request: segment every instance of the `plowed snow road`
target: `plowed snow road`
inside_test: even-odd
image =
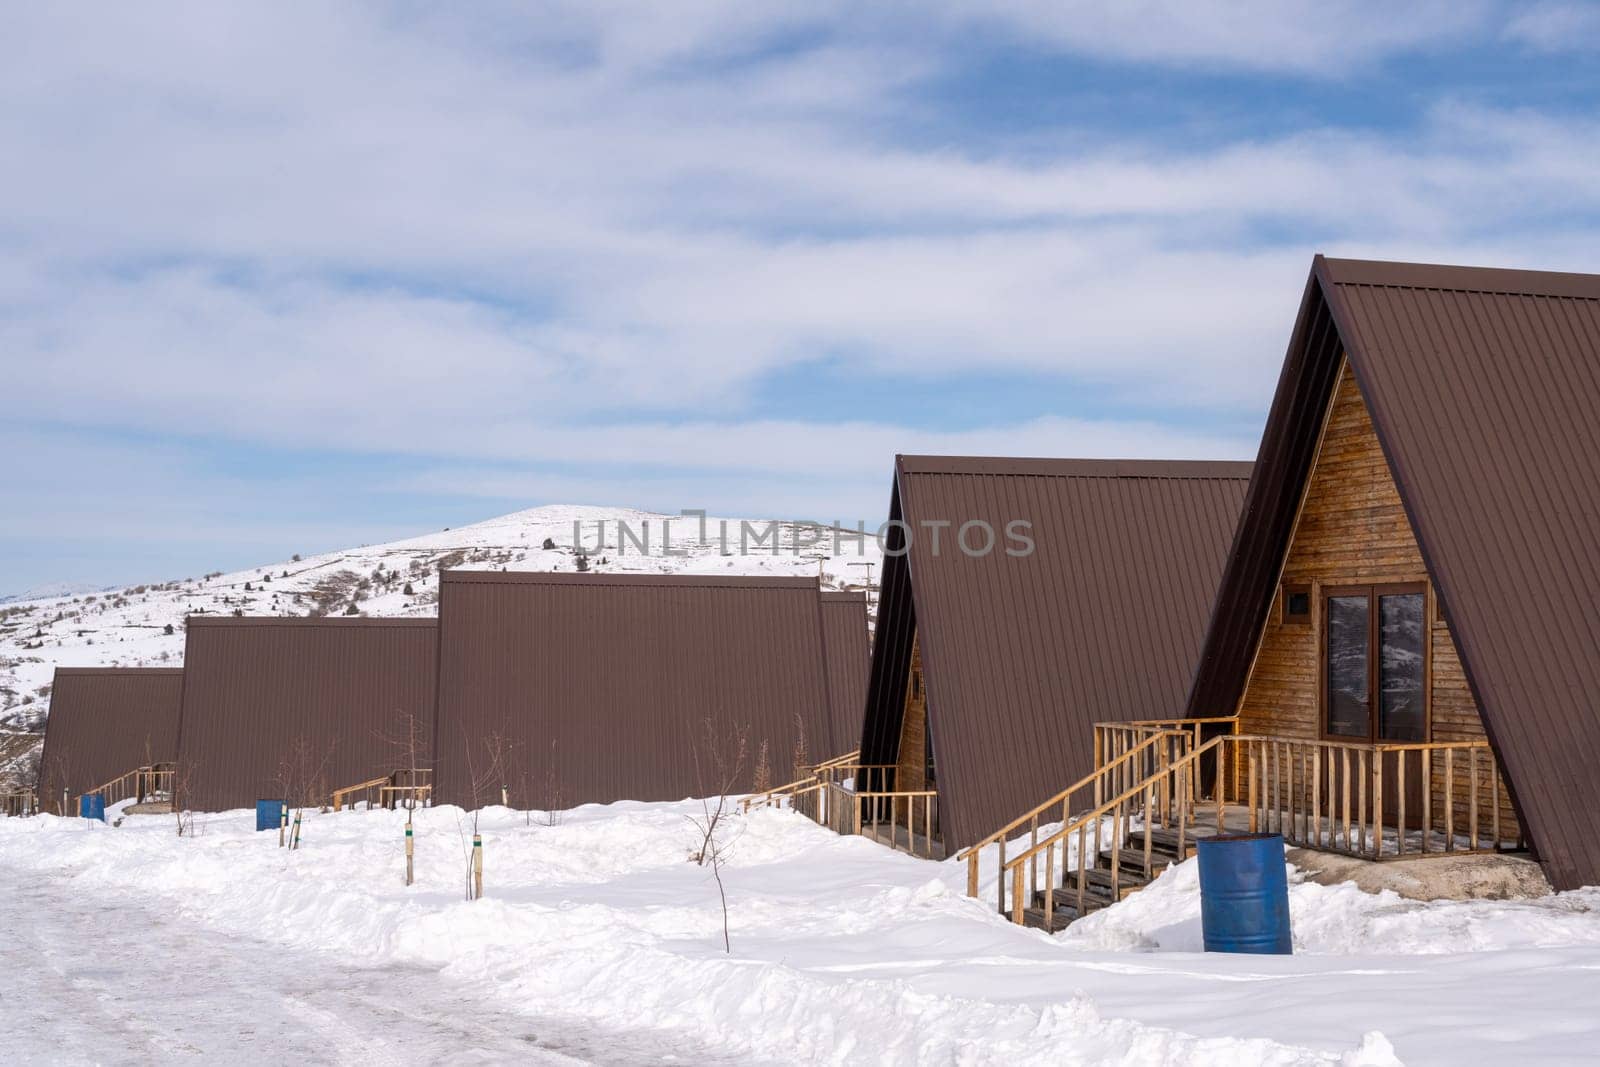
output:
[[[534,1018],[490,1010],[469,989],[424,968],[352,968],[333,959],[208,931],[136,899],[113,902],[84,900],[36,877],[0,867],[0,1062],[8,1064],[164,1064],[184,1061],[237,1064],[636,1064],[717,1062],[665,1034],[599,1032],[566,1022],[545,1026]]]

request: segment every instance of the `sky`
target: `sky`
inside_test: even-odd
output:
[[[1475,2],[1051,3],[1023,0],[573,3],[5,5],[0,80],[0,594],[56,582],[111,584],[172,578],[401,537],[552,502],[761,517],[882,520],[896,452],[1251,459],[1313,253],[1580,271],[1600,270],[1600,4]]]

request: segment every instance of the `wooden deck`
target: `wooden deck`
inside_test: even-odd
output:
[[[921,832],[913,833],[902,825],[881,824],[877,827],[863,826],[861,836],[916,857],[941,861],[945,859],[947,854],[943,842],[936,838],[931,841]]]

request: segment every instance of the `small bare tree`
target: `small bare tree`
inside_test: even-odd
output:
[[[795,740],[793,754],[793,780],[799,780],[808,776],[811,771],[810,757],[808,751],[807,734],[803,718],[797,713],[795,717]]]
[[[178,836],[196,836],[196,825],[193,811],[188,806],[191,782],[194,770],[194,762],[186,761],[174,762],[170,787],[170,808],[175,817]]]
[[[394,763],[398,768],[397,774],[405,777],[406,792],[393,794],[399,803],[403,803],[407,812],[404,836],[405,870],[404,885],[414,884],[414,836],[413,813],[420,802],[418,790],[424,767],[429,735],[417,715],[398,709],[395,724],[389,733],[379,736],[394,753]]]
[[[769,754],[769,743],[764,738],[758,747],[751,788],[751,792],[757,794],[767,793],[772,787],[772,777]]]
[[[727,897],[722,876],[722,867],[734,841],[726,832],[726,824],[735,807],[730,798],[740,792],[749,756],[749,726],[734,726],[720,732],[710,717],[702,722],[702,732],[692,750],[697,788],[702,808],[701,814],[689,817],[700,841],[691,857],[699,866],[710,866],[718,889],[722,915],[725,952],[731,953]]]
[[[332,746],[319,751],[306,736],[301,735],[292,740],[280,762],[276,780],[282,791],[284,804],[295,809],[295,820],[297,827],[306,806],[318,807],[328,796],[327,775],[333,752]],[[298,848],[298,829],[290,845]]]
[[[552,739],[543,778],[542,795],[540,802],[544,824],[549,827],[557,826],[561,820],[564,803],[559,757],[558,741]]]
[[[477,752],[463,726],[463,742],[468,774],[467,783],[471,806],[469,819],[471,839],[467,840],[467,824],[460,825],[466,863],[466,900],[481,899],[483,879],[483,854],[480,827],[480,813],[485,804],[503,796],[506,781],[507,757],[514,747],[502,732],[494,731],[482,739],[482,752]]]
[[[394,724],[388,732],[379,734],[379,738],[394,754],[393,762],[399,774],[407,779],[405,784],[408,790],[403,796],[408,811],[418,805],[417,791],[424,773],[430,770],[427,757],[430,743],[430,733],[417,715],[406,711],[397,711]]]

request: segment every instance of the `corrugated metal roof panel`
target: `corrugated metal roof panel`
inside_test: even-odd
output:
[[[1298,495],[1318,427],[1307,411],[1325,404],[1342,346],[1362,391],[1494,745],[1546,872],[1559,889],[1600,882],[1600,725],[1591,697],[1600,687],[1599,627],[1589,615],[1600,589],[1600,556],[1593,536],[1600,513],[1600,341],[1600,276],[1317,258],[1267,427],[1251,497]],[[1242,523],[1190,709],[1211,712],[1237,701],[1257,631],[1271,600],[1276,567],[1292,527],[1293,507],[1261,507]],[[1332,334],[1332,343],[1313,341],[1319,331]]]
[[[501,738],[505,783],[515,802],[542,808],[624,799],[671,800],[704,793],[716,784],[709,768],[698,775],[695,760],[707,718],[722,737],[730,727],[750,727],[750,749],[744,779],[749,782],[760,744],[766,741],[774,785],[787,780],[799,721],[813,761],[834,752],[818,591],[815,581],[797,578],[744,578],[450,571],[442,575],[440,667],[437,733],[439,799],[468,805],[475,800],[471,783],[491,760],[488,739]]]
[[[425,744],[432,744],[437,626],[433,619],[301,618],[193,618],[188,619],[182,713],[178,741],[179,777],[189,805],[199,810],[230,810],[282,795],[283,766],[301,738],[312,755],[311,771],[324,792],[390,773],[405,763],[395,742],[410,716],[415,718]]]
[[[870,669],[870,649],[867,601],[863,594],[825,591],[822,595],[822,613],[829,680],[829,694],[833,717],[832,736],[834,744],[841,748],[853,747],[860,735]]]
[[[947,848],[964,847],[1091,769],[1093,722],[1179,716],[1246,485],[1250,464],[1213,462],[900,457],[891,511],[910,527],[910,553],[900,562],[889,545],[863,744],[867,762],[892,762],[903,703],[911,631],[919,636]],[[1006,532],[1012,522],[1027,522],[1034,549],[1027,555],[1008,555]],[[985,523],[996,533],[996,550],[974,556],[987,539],[983,526],[972,526],[963,552],[959,531],[967,523]],[[937,551],[929,524],[944,523]]]
[[[183,673],[182,669],[56,668],[39,775],[40,801],[54,811],[64,788],[75,796],[150,763],[175,759]]]

